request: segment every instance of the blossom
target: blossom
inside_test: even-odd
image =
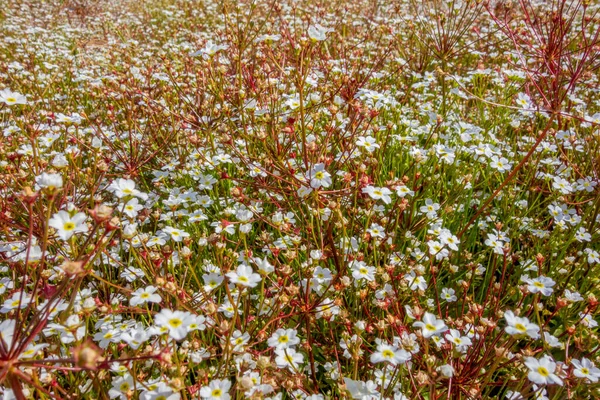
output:
[[[296,345],[300,343],[300,340],[297,336],[297,331],[294,329],[278,329],[268,340],[268,345],[277,349],[282,349],[289,348]]]
[[[467,336],[462,336],[460,332],[455,329],[451,329],[449,333],[445,335],[446,340],[456,346],[457,350],[462,352],[463,351],[472,344],[471,339]]]
[[[457,296],[455,294],[455,290],[451,288],[442,288],[441,295],[440,294],[441,299],[445,300],[448,302],[454,302],[457,300]]]
[[[112,387],[108,393],[111,399],[117,398],[126,399],[128,398],[128,393],[134,389],[134,379],[129,373],[124,376],[120,376],[113,378],[112,383]]]
[[[389,362],[390,364],[395,365],[407,362],[411,357],[410,353],[403,349],[399,349],[395,346],[383,343],[379,343],[375,352],[371,355],[370,359],[371,363]]]
[[[360,136],[357,141],[356,145],[360,147],[363,147],[368,153],[372,153],[375,149],[381,147],[377,143],[376,139],[370,136],[365,136],[367,137]]]
[[[543,276],[539,276],[539,277],[531,279],[528,278],[523,281],[528,284],[527,288],[530,293],[540,293],[545,296],[549,296],[553,291],[552,287],[555,285],[555,281],[548,277]]]
[[[148,197],[148,195],[136,189],[135,188],[135,183],[133,180],[120,178],[111,183],[106,189],[116,194],[115,195],[119,198],[130,196],[138,197],[145,201]]]
[[[323,163],[320,163],[313,166],[309,173],[307,177],[310,182],[310,186],[314,189],[318,189],[322,186],[325,187],[329,187],[332,183],[331,175],[326,171]]]
[[[261,280],[260,275],[254,272],[250,266],[242,264],[237,267],[236,271],[229,272],[226,275],[233,283],[252,288],[256,286]]]
[[[327,28],[319,24],[311,25],[308,29],[308,34],[311,39],[315,41],[322,41],[326,40],[327,34],[327,33],[332,32],[333,32],[333,29]]]
[[[80,212],[72,216],[66,211],[62,210],[57,213],[49,220],[48,225],[56,230],[59,238],[66,241],[72,237],[76,233],[84,233],[88,231],[88,227],[85,223],[87,216],[83,213]]]
[[[217,379],[210,381],[209,385],[205,386],[200,389],[200,395],[203,399],[216,400],[229,400],[230,398],[229,391],[231,387],[231,382],[226,379],[223,380]]]
[[[180,229],[171,227],[169,226],[165,226],[167,227],[163,228],[163,232],[171,236],[172,240],[176,242],[181,242],[185,237],[189,237],[191,235],[190,234]]]
[[[371,226],[365,231],[375,238],[377,237],[381,238],[384,238],[386,234],[385,229],[384,227],[376,223],[372,223]]]
[[[193,317],[190,312],[174,311],[168,309],[164,309],[154,316],[154,323],[161,328],[166,328],[171,337],[176,340],[181,340],[187,336],[189,324],[193,322]]]
[[[278,368],[287,368],[291,371],[298,370],[299,365],[303,363],[304,357],[301,353],[298,353],[295,349],[291,348],[283,348],[275,350],[276,357],[275,361]]]
[[[27,98],[21,94],[16,92],[12,92],[12,91],[8,89],[3,89],[5,90],[0,90],[0,102],[10,106],[18,104],[23,105],[27,104]]]
[[[563,381],[554,373],[556,369],[556,364],[549,355],[544,355],[540,360],[530,357],[526,357],[525,364],[529,369],[528,377],[530,381],[540,385],[553,384],[563,385]]]
[[[44,172],[35,178],[36,183],[35,190],[45,189],[52,193],[55,190],[63,187],[63,180],[61,174],[51,174]]]
[[[140,210],[144,208],[143,206],[139,204],[139,200],[136,198],[132,198],[125,204],[123,206],[122,210],[124,214],[131,218],[135,218]]]
[[[131,306],[135,306],[149,302],[157,303],[161,301],[160,295],[154,293],[158,289],[153,286],[149,286],[144,288],[140,288],[133,292],[129,303]]]
[[[447,327],[443,320],[439,320],[432,314],[427,311],[423,317],[422,321],[417,321],[413,323],[413,327],[421,328],[422,330],[423,337],[428,338],[435,335],[439,334],[447,330]]]
[[[391,204],[391,198],[390,194],[393,193],[388,188],[384,187],[377,187],[369,185],[362,189],[362,193],[366,193],[373,199],[377,200],[381,199],[385,204]]]
[[[540,337],[539,332],[540,329],[538,325],[532,323],[525,317],[519,317],[515,316],[513,312],[509,310],[504,313],[504,317],[508,325],[504,330],[510,335],[526,335],[533,339],[536,339]]]
[[[600,369],[595,366],[593,362],[588,359],[584,357],[581,361],[574,359],[570,362],[574,366],[573,375],[579,378],[586,379],[592,382],[596,383],[600,377]]]

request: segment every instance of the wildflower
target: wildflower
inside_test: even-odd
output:
[[[356,145],[365,149],[368,153],[372,153],[375,149],[380,147],[379,145],[373,137],[369,136],[366,137],[360,136],[357,141]]]
[[[126,376],[121,376],[113,378],[112,383],[112,387],[108,393],[111,399],[117,398],[122,399],[128,399],[129,392],[134,390],[134,378],[129,374],[124,375]]]
[[[384,227],[376,223],[372,223],[370,227],[366,230],[371,236],[372,237],[377,238],[375,237],[384,238],[386,234],[385,229]]]
[[[375,268],[367,265],[364,261],[359,261],[353,260],[350,264],[352,270],[352,274],[353,278],[359,280],[363,279],[371,282],[375,280]]]
[[[290,371],[294,371],[298,370],[299,365],[303,363],[304,357],[303,355],[292,348],[284,348],[275,350],[276,357],[275,361],[278,368],[288,368]]]
[[[284,349],[289,348],[296,345],[300,343],[300,340],[297,336],[297,331],[294,329],[278,329],[268,340],[268,345],[277,349]]]
[[[573,375],[579,378],[586,379],[594,383],[598,382],[598,378],[600,378],[600,369],[595,366],[593,362],[588,359],[584,357],[581,361],[574,359],[571,362],[574,368]]]
[[[556,369],[556,364],[549,355],[544,355],[540,360],[530,357],[526,357],[525,364],[529,369],[528,377],[530,381],[540,385],[553,384],[563,385],[563,381],[554,373]]]
[[[129,302],[131,306],[135,306],[149,302],[158,303],[162,300],[160,295],[154,293],[158,289],[152,285],[147,287],[138,289],[132,293],[132,296]]]
[[[180,242],[185,238],[190,236],[190,234],[180,229],[174,228],[169,226],[165,226],[167,227],[163,228],[163,232],[171,236],[171,239],[176,242]]]
[[[503,172],[509,171],[511,169],[511,165],[506,158],[494,155],[491,160],[491,164],[490,165],[495,169],[502,173]]]
[[[540,337],[539,332],[540,329],[538,325],[531,323],[527,318],[523,317],[519,317],[515,316],[513,312],[509,310],[504,313],[504,317],[508,325],[504,330],[510,335],[526,335],[533,339],[536,339]]]
[[[420,207],[419,211],[426,214],[427,218],[432,219],[436,218],[437,216],[437,212],[440,208],[440,205],[437,203],[435,203],[430,199],[429,198],[425,200],[425,205]]]
[[[370,185],[362,189],[362,193],[366,193],[373,199],[377,200],[381,199],[385,204],[391,204],[391,198],[390,194],[392,193],[388,188],[384,187],[375,187]]]
[[[404,275],[404,279],[406,279],[409,287],[413,291],[418,289],[423,291],[427,289],[427,283],[425,279],[421,276],[420,275],[416,275],[414,271],[410,271],[408,274]]]
[[[442,288],[441,295],[440,294],[441,299],[445,300],[448,302],[454,302],[457,300],[457,296],[455,294],[455,290],[451,288]]]
[[[323,163],[319,163],[314,166],[310,171],[307,177],[309,179],[311,187],[314,189],[318,189],[322,186],[325,187],[329,187],[332,183],[331,175],[326,171],[325,172],[325,167]]]
[[[11,311],[17,309],[22,309],[28,306],[32,299],[30,295],[26,293],[20,291],[16,291],[10,298],[5,300],[5,301],[0,309],[0,313],[6,314]]]
[[[400,185],[396,187],[396,194],[401,198],[403,198],[408,195],[408,196],[412,196],[414,195],[414,191],[410,190],[409,188],[404,185]]]
[[[84,233],[88,231],[88,226],[84,223],[87,218],[85,214],[80,212],[71,217],[67,211],[62,210],[52,216],[49,222],[49,226],[55,228],[60,239],[67,241],[76,233]]]
[[[125,204],[123,206],[122,210],[124,214],[131,218],[135,218],[140,210],[144,208],[143,206],[139,204],[139,200],[136,198],[132,198]]]
[[[379,343],[375,352],[371,355],[370,359],[371,363],[389,362],[390,364],[395,365],[407,362],[411,357],[410,353],[403,349],[399,349],[395,346],[383,343]]]
[[[372,400],[381,398],[380,394],[377,390],[377,386],[374,382],[370,380],[366,382],[359,381],[353,380],[349,378],[344,377],[343,379],[347,390],[354,400]]]
[[[21,95],[20,93],[14,92],[8,89],[3,89],[5,90],[0,90],[0,103],[3,103],[9,106],[19,104],[23,105],[27,104],[27,100],[25,96]]]
[[[564,194],[568,194],[573,193],[574,189],[570,183],[568,181],[563,178],[559,177],[554,177],[552,185],[554,189],[557,189],[560,193]]]
[[[106,189],[116,194],[115,195],[119,198],[130,196],[138,197],[145,201],[148,197],[148,195],[136,189],[135,188],[135,183],[133,180],[120,178],[111,183]]]
[[[181,340],[187,336],[189,324],[192,322],[192,316],[190,312],[172,311],[168,309],[164,309],[154,316],[154,323],[160,328],[165,328],[168,330],[169,336],[176,340]]]
[[[428,338],[432,336],[437,335],[447,330],[447,327],[443,320],[439,320],[432,314],[427,311],[423,317],[422,321],[417,321],[413,323],[413,327],[421,328],[422,330],[423,337]]]
[[[539,276],[539,277],[531,279],[528,278],[523,281],[528,284],[527,288],[530,293],[540,293],[545,296],[549,296],[553,291],[552,287],[555,285],[555,281],[548,277],[543,276]]]
[[[589,328],[593,328],[598,326],[598,324],[589,313],[586,313],[580,312],[579,315],[581,322],[584,326]]]
[[[334,29],[326,28],[324,27],[319,24],[311,25],[308,29],[308,34],[310,38],[314,41],[322,41],[326,40],[327,34],[334,31],[332,30]]]
[[[44,172],[35,178],[36,183],[35,190],[39,190],[44,189],[51,193],[58,189],[63,188],[63,182],[61,174],[49,174]]]
[[[471,339],[467,336],[462,336],[460,332],[455,329],[451,329],[449,333],[445,335],[446,340],[456,346],[456,349],[461,352],[465,351],[467,347],[468,347],[472,344]]]
[[[231,382],[226,379],[222,380],[216,379],[210,382],[208,386],[205,386],[200,389],[200,395],[203,399],[216,400],[229,400],[230,398],[229,391],[231,387]]]
[[[260,273],[266,275],[274,271],[274,266],[269,263],[266,257],[264,259],[256,258],[253,259],[254,263],[255,262]]]
[[[230,342],[233,346],[233,351],[236,352],[240,352],[244,351],[244,346],[248,343],[250,339],[250,335],[247,332],[243,333],[241,331],[237,330],[235,331],[234,331],[230,339]]]
[[[226,276],[234,283],[243,286],[252,288],[257,286],[261,279],[260,275],[254,272],[250,266],[242,264],[237,267],[238,270],[227,273]]]

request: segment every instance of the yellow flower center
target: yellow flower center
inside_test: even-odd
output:
[[[63,229],[66,231],[70,231],[75,229],[75,224],[72,222],[65,222],[63,226]]]
[[[549,371],[544,367],[540,367],[542,366],[538,367],[537,372],[543,377],[548,377],[549,375]]]
[[[170,320],[169,319],[168,323],[171,327],[176,328],[177,328],[183,324],[182,320],[178,318],[174,318]]]

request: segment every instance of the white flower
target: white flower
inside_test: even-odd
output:
[[[386,234],[385,229],[384,227],[376,223],[372,223],[370,227],[366,230],[373,238],[379,237],[380,238],[384,238]]]
[[[122,212],[126,215],[131,218],[135,218],[140,210],[144,208],[143,206],[139,204],[139,200],[136,198],[131,198],[127,203],[123,205]]]
[[[230,398],[229,391],[231,387],[231,383],[228,379],[221,380],[217,379],[211,381],[208,386],[202,387],[200,391],[200,395],[203,399],[216,400],[229,400]]]
[[[366,193],[373,199],[377,200],[381,199],[385,204],[391,204],[391,198],[390,194],[392,193],[388,188],[384,187],[376,187],[369,185],[362,189],[362,193]]]
[[[61,210],[50,219],[48,225],[56,229],[59,238],[66,241],[72,237],[76,233],[84,233],[88,231],[88,226],[84,223],[87,218],[85,214],[80,212],[71,217],[67,211]]]
[[[413,326],[422,329],[422,333],[425,338],[428,338],[432,336],[437,335],[447,330],[447,327],[443,320],[439,320],[432,314],[427,311],[423,317],[422,321],[417,321],[413,323]]]
[[[515,316],[513,312],[509,310],[504,313],[504,317],[508,325],[504,330],[510,335],[526,335],[533,339],[536,339],[540,337],[539,332],[540,329],[538,325],[531,323],[527,318],[523,317],[519,317]]]
[[[120,398],[127,398],[127,394],[134,389],[134,381],[133,377],[129,374],[124,376],[120,376],[113,378],[112,383],[112,387],[108,393],[111,399],[119,397]]]
[[[528,289],[530,293],[540,293],[545,296],[549,296],[553,291],[552,287],[555,285],[555,281],[548,277],[543,276],[539,276],[539,277],[531,279],[525,279],[524,282],[528,284]]]
[[[375,352],[371,355],[370,359],[371,363],[389,362],[390,364],[395,365],[407,362],[411,357],[410,353],[403,349],[399,349],[395,346],[383,343],[379,343]]]
[[[35,178],[36,183],[35,190],[46,189],[50,192],[63,187],[63,180],[61,174],[49,174],[45,172]]]
[[[581,324],[589,328],[593,328],[597,326],[598,326],[598,324],[589,313],[585,314],[581,312],[580,311],[579,316],[581,320]]]
[[[24,105],[28,103],[26,97],[16,92],[12,92],[12,91],[8,89],[0,90],[0,103],[3,103],[9,106],[16,105],[14,104],[19,104]]]
[[[310,181],[310,184],[313,189],[317,189],[321,187],[321,186],[325,187],[329,187],[332,183],[331,175],[326,171],[325,172],[325,167],[323,163],[319,163],[314,166],[310,171],[307,177]]]
[[[575,377],[586,379],[592,382],[596,383],[600,377],[600,369],[595,366],[593,362],[586,358],[582,358],[581,361],[574,359],[571,362],[574,367],[573,373]]]
[[[287,368],[291,371],[296,371],[301,363],[303,363],[304,357],[303,355],[292,348],[284,348],[275,350],[276,357],[275,361],[278,368]]]
[[[327,33],[332,32],[333,32],[333,29],[326,28],[320,25],[320,24],[316,24],[311,26],[308,28],[308,34],[311,39],[315,41],[322,41],[326,40],[327,34]]]
[[[274,266],[269,263],[266,257],[265,258],[261,259],[257,257],[252,260],[256,263],[256,264],[259,271],[260,272],[266,275],[274,271]]]
[[[154,293],[158,289],[153,286],[149,286],[144,288],[140,288],[133,292],[129,303],[132,306],[136,306],[140,304],[143,304],[147,302],[160,303],[161,299],[160,295]]]
[[[440,297],[448,302],[454,302],[457,300],[457,296],[455,294],[455,290],[451,288],[442,288],[442,289]]]
[[[354,260],[350,262],[350,266],[352,270],[352,275],[354,279],[361,280],[363,279],[371,282],[375,280],[375,268],[367,265],[364,261],[358,261]]]
[[[408,274],[404,275],[404,279],[406,279],[410,289],[414,291],[415,290],[419,289],[420,290],[425,290],[427,287],[427,283],[425,279],[421,276],[420,275],[416,275],[414,271],[410,271]]]
[[[148,197],[148,195],[139,191],[140,190],[135,189],[135,183],[133,180],[120,178],[111,183],[107,188],[107,189],[115,194],[119,198],[130,196],[140,197],[142,200],[146,200]]]
[[[297,331],[293,329],[278,329],[268,340],[268,345],[277,349],[285,349],[300,343],[300,340],[297,336]]]
[[[260,275],[254,272],[250,266],[242,264],[237,267],[238,270],[227,273],[226,275],[233,283],[252,288],[256,286],[261,280]]]
[[[343,377],[346,388],[350,393],[353,399],[358,400],[374,400],[379,399],[382,397],[377,390],[377,385],[373,381],[369,381],[365,382],[353,380],[349,378]]]
[[[30,304],[31,300],[32,299],[30,295],[21,291],[16,291],[18,292],[14,292],[11,298],[7,298],[0,309],[0,313],[5,314],[13,310],[18,309],[22,309],[26,307]]]
[[[526,357],[525,364],[530,369],[528,376],[529,380],[539,385],[556,384],[563,386],[563,381],[554,373],[556,369],[556,364],[549,355],[544,355],[540,360],[530,357]]]
[[[182,340],[188,333],[188,327],[191,322],[193,322],[193,317],[190,312],[174,311],[168,309],[164,309],[154,316],[154,322],[158,327],[167,329],[168,332],[171,337],[176,340]]]
[[[455,346],[457,350],[463,352],[468,347],[472,344],[471,339],[467,336],[462,336],[460,332],[455,329],[451,329],[449,333],[445,335],[446,340],[451,343]]]
[[[169,226],[165,226],[167,227],[163,228],[163,232],[164,232],[171,236],[172,240],[176,242],[181,242],[185,237],[189,237],[191,235],[190,234],[180,229],[174,228]]]
[[[414,191],[411,190],[403,184],[396,187],[396,193],[399,197],[403,198],[408,195],[408,196],[412,196],[414,195]]]
[[[366,137],[360,136],[357,141],[357,146],[362,147],[369,153],[372,153],[375,149],[380,147],[379,145],[373,137],[369,136]]]

